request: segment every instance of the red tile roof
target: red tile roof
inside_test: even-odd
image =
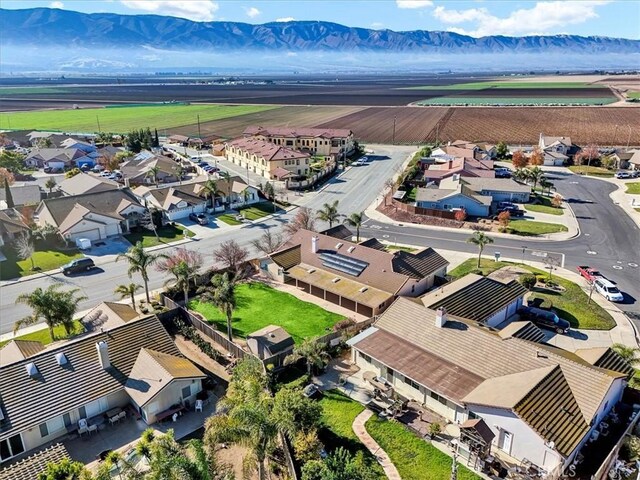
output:
[[[226,145],[235,147],[265,159],[268,161],[275,161],[280,160],[306,158],[310,156],[309,154],[277,145],[273,143],[264,141],[251,137],[247,137],[243,138],[239,138],[226,143]]]
[[[284,137],[312,137],[335,138],[342,138],[347,137],[352,134],[352,131],[348,129],[332,129],[312,128],[300,127],[296,128],[284,127],[274,127],[248,126],[243,133],[245,135],[258,135]]]

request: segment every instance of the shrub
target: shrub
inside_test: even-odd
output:
[[[505,229],[507,228],[510,222],[511,218],[510,212],[506,211],[502,211],[504,212],[499,213],[497,217],[499,223],[502,228]]]
[[[71,178],[81,173],[81,170],[78,168],[73,168],[73,169],[66,172],[65,174],[65,178]]]
[[[429,433],[431,437],[434,437],[440,434],[441,432],[441,427],[439,423],[431,423],[429,426]]]
[[[455,220],[459,221],[460,222],[464,222],[467,218],[467,213],[465,209],[460,209],[455,212]]]
[[[178,333],[179,333],[197,346],[201,351],[214,360],[217,361],[221,358],[222,354],[216,350],[213,346],[199,335],[194,327],[186,324],[183,320],[178,317],[174,317],[173,323]]]
[[[557,194],[555,194],[551,201],[553,207],[560,208],[563,200],[561,195]]]
[[[519,281],[526,289],[530,290],[536,285],[537,281],[537,279],[535,275],[528,273],[524,274],[523,274],[519,277]]]
[[[345,318],[345,319],[338,321],[335,325],[334,323],[333,329],[335,332],[345,330],[349,328],[354,326],[356,322],[353,318]]]

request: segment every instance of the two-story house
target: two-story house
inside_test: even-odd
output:
[[[324,157],[328,160],[338,160],[352,152],[355,145],[353,132],[348,129],[330,129],[298,127],[273,127],[251,126],[245,129],[243,133],[244,137],[253,137],[285,147],[301,151],[317,157]]]

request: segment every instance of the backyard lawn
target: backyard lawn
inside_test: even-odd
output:
[[[44,328],[44,329],[20,336],[16,337],[15,340],[38,341],[45,345],[52,343],[52,339],[49,333],[49,328]],[[83,325],[79,320],[74,320],[74,331],[68,338],[65,329],[61,325],[54,327],[54,334],[57,340],[70,338],[84,332],[85,329]],[[1,347],[10,341],[0,342],[0,347]]]
[[[561,224],[524,220],[512,220],[509,224],[508,229],[510,233],[526,236],[533,236],[568,231],[567,227]]]
[[[559,316],[567,320],[573,328],[600,330],[609,330],[615,326],[615,322],[609,313],[595,302],[588,303],[588,294],[577,284],[553,274],[552,280],[564,288],[563,292],[537,289],[532,293],[530,298],[540,298],[543,302],[541,306],[545,308],[553,307]],[[459,278],[471,272],[476,270],[477,258],[470,258],[448,273],[454,278]],[[483,258],[481,264],[482,275],[487,275],[505,266],[517,265],[509,262],[496,262]],[[548,272],[525,265],[519,264],[518,266],[535,273],[539,278],[548,278]]]
[[[249,334],[270,325],[282,326],[291,336],[297,344],[304,339],[323,335],[330,332],[334,324],[344,318],[339,315],[325,310],[314,304],[302,301],[290,294],[282,292],[260,282],[250,282],[239,284],[236,288],[236,295],[237,307],[233,314],[233,329],[234,335],[244,338]],[[226,331],[226,317],[212,304],[195,299],[189,303],[189,308],[202,314],[210,323],[214,323],[222,331]]]
[[[563,215],[564,211],[563,207],[554,207],[551,202],[551,198],[544,196],[538,196],[537,198],[540,203],[538,204],[529,204],[525,205],[525,210],[541,213],[556,215]]]
[[[37,270],[33,272],[31,265],[31,260],[20,260],[13,248],[6,246],[1,249],[7,260],[0,262],[0,280],[7,280],[30,275],[58,268],[74,259],[85,256],[75,248],[67,250],[49,249],[34,252],[33,257],[34,264]]]
[[[403,480],[421,480],[427,478],[431,480],[449,480],[451,476],[452,458],[439,450],[428,442],[417,437],[399,422],[386,420],[373,416],[367,422],[365,426],[368,432],[380,446],[389,456]],[[457,475],[458,480],[480,480],[480,477],[459,463]]]
[[[319,436],[321,440],[331,450],[342,447],[354,454],[361,452],[365,459],[370,463],[372,472],[381,480],[386,478],[382,469],[367,449],[360,441],[353,431],[352,426],[353,422],[358,415],[364,410],[364,406],[349,398],[337,391],[327,391],[319,402],[322,407],[322,414],[321,421],[324,426],[320,429]]]
[[[635,182],[631,183],[627,183],[626,185],[627,189],[626,192],[627,194],[640,195],[640,182]]]
[[[567,167],[574,173],[593,175],[591,176],[614,177],[614,172],[605,168],[599,167],[590,166],[582,165],[576,165]]]
[[[168,225],[157,229],[158,236],[157,238],[152,230],[144,229],[140,229],[124,236],[134,246],[138,241],[142,241],[144,247],[146,248],[178,241],[184,239],[185,229],[189,238],[195,235],[190,230],[178,225]]]

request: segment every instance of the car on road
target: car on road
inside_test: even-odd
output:
[[[619,171],[615,173],[615,178],[620,179],[625,179],[632,178],[632,176],[630,172],[623,171]]]
[[[601,278],[596,278],[593,283],[595,289],[608,300],[614,302],[621,302],[624,300],[624,296],[616,286],[612,282],[602,276]]]
[[[197,213],[192,213],[189,215],[189,219],[199,224],[200,225],[206,225],[209,223],[208,219],[205,214],[201,213],[195,214]]]
[[[577,266],[578,273],[586,279],[590,284],[597,278],[604,278],[602,274],[598,270],[585,265]]]
[[[85,258],[76,259],[66,264],[62,268],[63,275],[67,275],[76,273],[85,272],[95,268],[95,264],[93,260],[85,257]]]
[[[499,167],[494,169],[496,179],[497,178],[511,178],[512,175],[510,170],[508,168],[504,167]]]
[[[570,330],[570,324],[568,321],[558,317],[554,312],[540,308],[532,307],[521,307],[518,311],[521,320],[530,321],[537,326],[548,330],[552,330],[559,334],[568,334]]]

